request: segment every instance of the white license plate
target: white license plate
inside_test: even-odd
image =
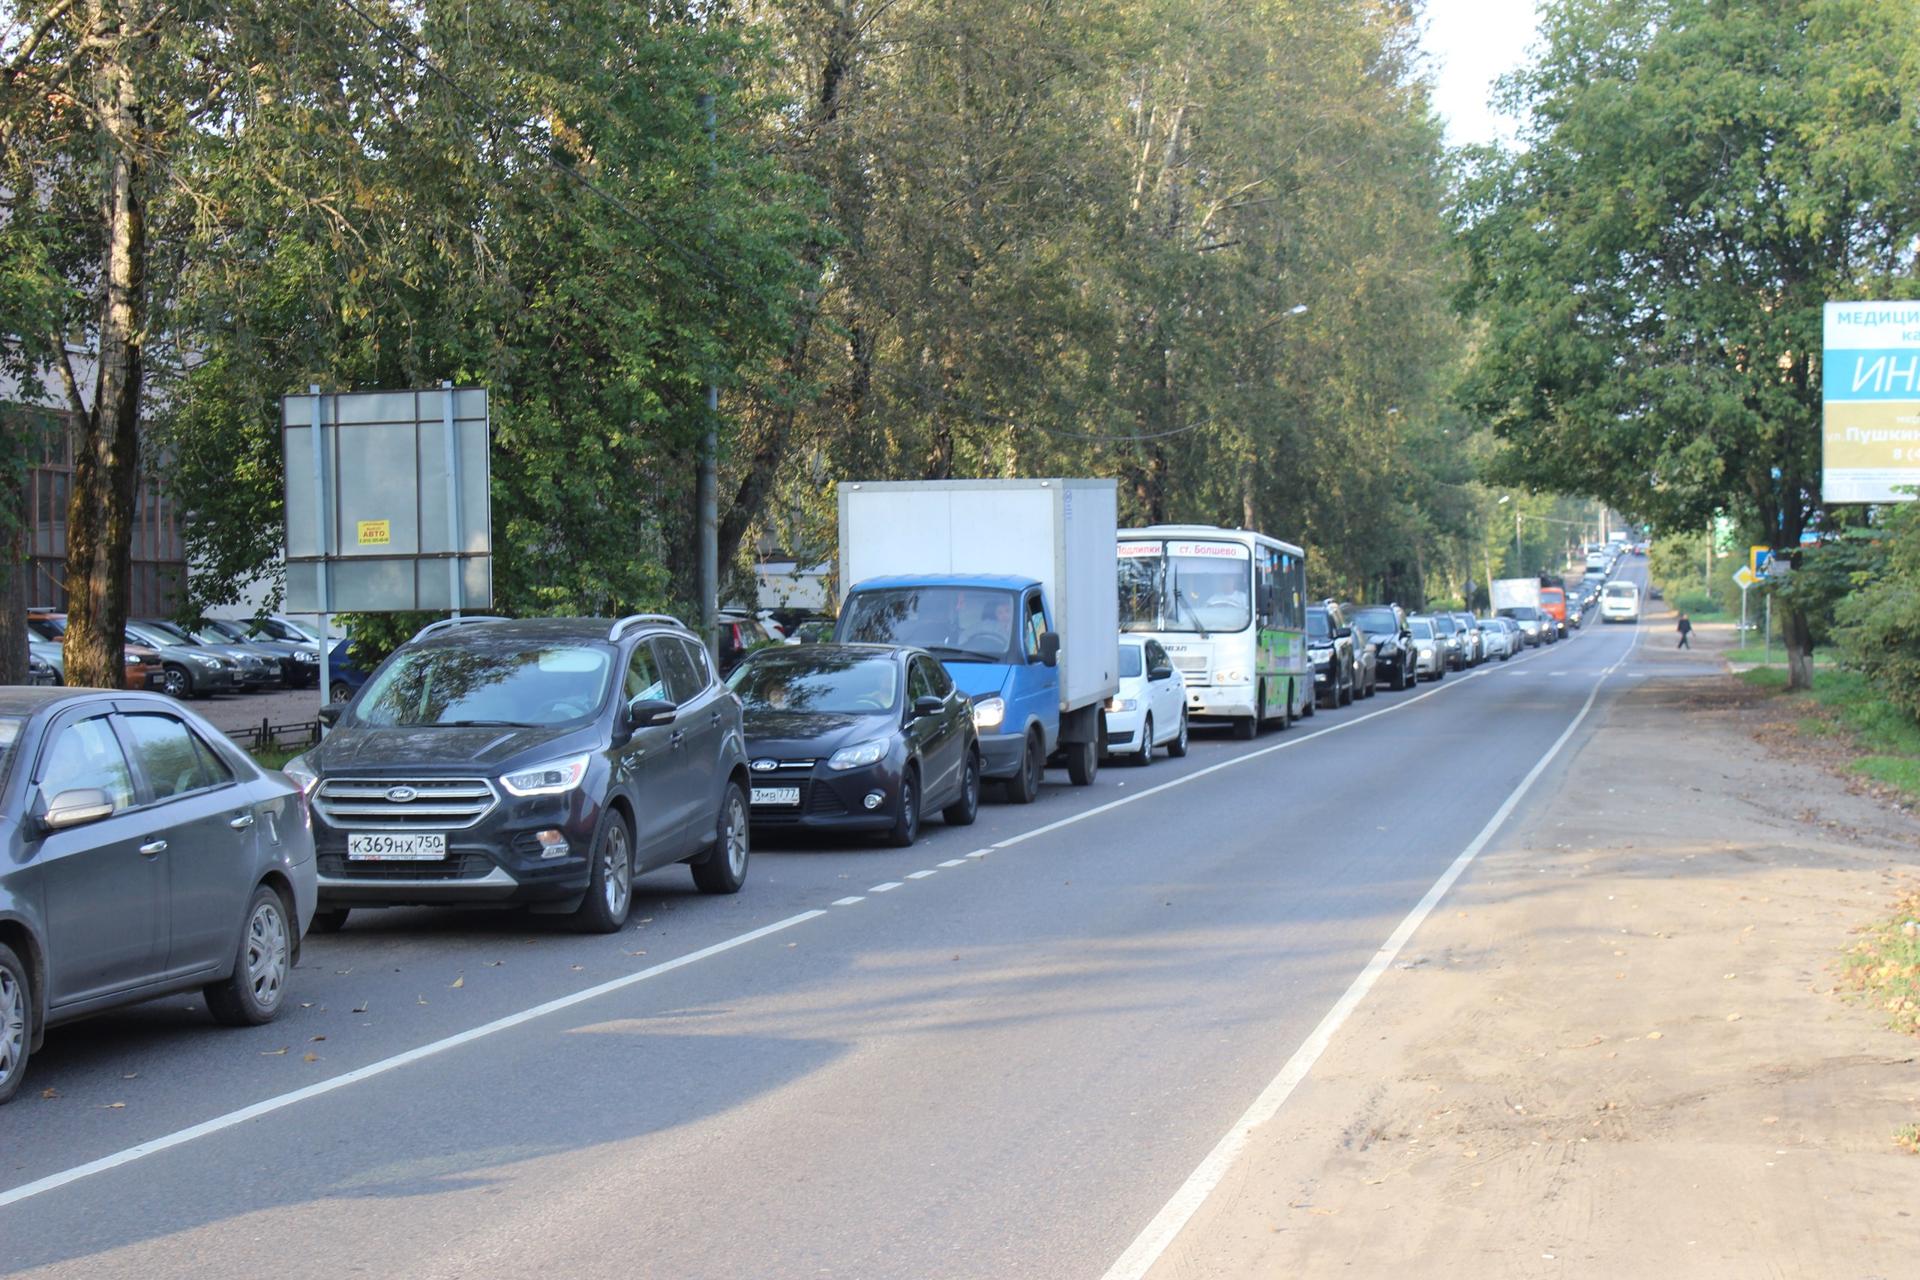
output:
[[[800,788],[796,787],[754,787],[751,792],[751,804],[758,806],[797,806],[800,802]]]
[[[348,838],[348,857],[352,860],[375,861],[401,861],[442,860],[447,856],[446,835],[438,833],[349,833]]]

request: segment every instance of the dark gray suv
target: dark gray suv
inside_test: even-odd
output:
[[[540,912],[569,914],[587,931],[615,932],[628,918],[634,876],[675,862],[689,863],[697,886],[707,893],[737,893],[745,879],[749,852],[748,775],[738,700],[716,680],[705,647],[676,619],[640,614],[619,620],[465,618],[432,624],[379,665],[350,703],[322,711],[335,726],[322,743],[284,768],[310,798],[320,875],[316,931],[338,930],[352,908],[403,905],[523,905]]]

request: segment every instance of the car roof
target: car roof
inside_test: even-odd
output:
[[[476,640],[490,645],[534,642],[574,641],[608,643],[607,637],[616,620],[608,618],[573,617],[545,617],[469,622],[437,631],[416,641],[422,646],[443,647],[462,647]],[[683,628],[667,622],[649,623],[624,631],[622,636],[664,631],[687,636]]]
[[[131,704],[136,703],[177,712],[185,710],[172,698],[145,691],[68,686],[0,686],[0,715],[25,717],[69,703],[78,703],[104,698]]]
[[[861,642],[771,646],[753,651],[744,661],[767,660],[782,658],[798,659],[803,657],[829,654],[856,654],[872,657],[903,657],[926,652],[916,646]]]
[[[1038,584],[1036,579],[1013,575],[958,574],[929,574],[925,575],[893,575],[870,578],[855,584],[853,590],[901,588],[924,586],[948,586],[1017,591]]]

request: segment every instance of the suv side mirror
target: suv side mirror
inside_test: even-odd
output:
[[[630,729],[660,726],[671,723],[677,712],[677,704],[664,699],[637,699],[627,704],[626,713],[627,724]]]
[[[347,704],[343,703],[331,703],[322,706],[319,710],[318,717],[323,723],[330,727],[335,726],[346,708]]]
[[[52,798],[42,819],[42,824],[50,831],[60,831],[92,823],[111,816],[115,808],[104,790],[89,788],[65,790]]]
[[[924,695],[914,700],[911,710],[912,718],[921,718],[940,714],[946,710],[946,700],[940,697],[929,695]]]
[[[1056,632],[1048,631],[1041,634],[1039,638],[1039,658],[1042,664],[1051,667],[1056,666],[1060,647],[1060,635]]]

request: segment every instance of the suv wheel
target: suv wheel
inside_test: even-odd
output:
[[[611,933],[623,927],[630,911],[633,873],[631,839],[624,818],[615,811],[607,815],[591,855],[589,884],[585,896],[573,917],[577,927],[586,932]]]
[[[745,796],[738,782],[728,782],[716,821],[716,841],[705,856],[691,864],[694,881],[702,892],[710,894],[730,894],[738,892],[744,883],[750,854],[749,821]]]
[[[246,922],[231,974],[225,981],[208,986],[202,991],[213,1018],[223,1025],[239,1027],[264,1025],[278,1015],[291,967],[291,931],[284,901],[270,885],[257,885],[247,909]]]
[[[977,818],[981,787],[981,768],[979,752],[969,749],[963,771],[962,788],[959,797],[942,811],[943,820],[950,826],[970,826]]]
[[[9,947],[0,944],[0,1104],[7,1102],[18,1090],[25,1074],[32,1047],[31,1022],[32,1007],[31,990],[24,965]]]

